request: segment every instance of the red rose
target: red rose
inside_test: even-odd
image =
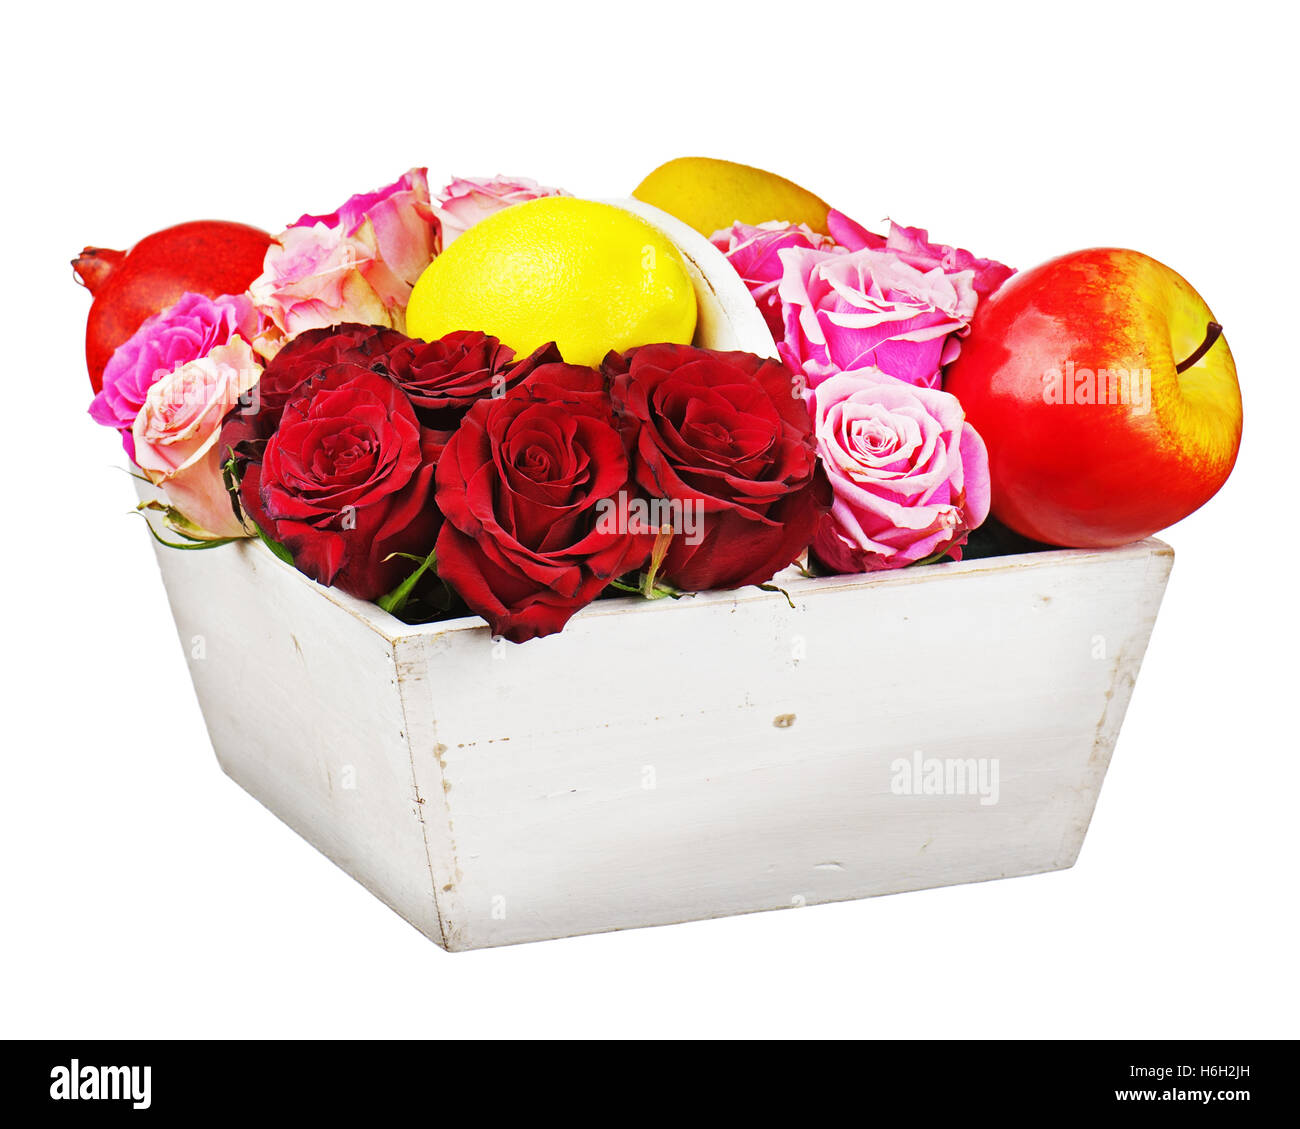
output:
[[[258,384],[255,424],[265,436],[273,432],[287,403],[298,395],[308,380],[329,366],[343,362],[350,362],[367,368],[411,339],[391,328],[351,323],[344,324],[305,331],[285,345],[266,366]]]
[[[794,560],[809,544],[830,504],[830,488],[817,460],[809,415],[790,372],[778,361],[740,352],[720,352],[664,343],[636,348],[621,355],[611,353],[604,362],[615,407],[638,425],[635,453],[635,479],[649,497],[669,500],[675,528],[658,575],[680,590],[695,591],[763,583]]]
[[[373,600],[395,588],[413,569],[411,561],[401,558],[385,559],[396,552],[426,557],[435,541],[441,519],[433,499],[434,471],[441,445],[434,433],[422,428],[407,397],[387,375],[349,361],[326,368],[286,405],[276,431],[243,468],[239,494],[246,511],[266,534],[288,547],[297,568],[324,585],[333,585],[361,599]]]
[[[500,396],[523,381],[538,364],[563,362],[554,343],[543,346],[522,361],[514,363],[515,352],[496,338],[477,331],[455,331],[431,343],[409,339],[390,349],[385,360],[394,378],[407,394],[424,425],[450,433],[473,403],[488,396]]]
[[[223,460],[233,454],[240,475],[245,474],[250,461],[260,463],[265,442],[275,432],[287,403],[301,395],[307,382],[328,367],[341,362],[350,362],[369,368],[389,350],[409,341],[405,335],[390,328],[352,323],[345,323],[335,326],[308,330],[287,343],[266,366],[250,399],[252,407],[244,406],[230,413],[224,422],[219,442]]]
[[[471,407],[446,447],[437,470],[437,504],[447,518],[437,541],[438,573],[474,611],[487,619],[495,633],[517,642],[558,632],[575,612],[593,600],[613,579],[641,565],[648,555],[652,539],[617,522],[602,522],[613,499],[632,490],[628,452],[599,373],[589,368],[556,363],[537,367],[526,381],[501,397],[480,400]]]

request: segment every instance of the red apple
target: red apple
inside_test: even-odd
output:
[[[186,291],[213,296],[242,293],[261,272],[270,234],[244,224],[221,221],[191,221],[149,235],[126,252],[87,247],[72,264],[78,278],[94,296],[87,322],[86,359],[92,385],[97,393],[102,385],[102,371],[116,348],[130,337],[145,319],[175,303]]]
[[[1221,329],[1204,300],[1179,274],[1152,258],[1131,250],[1103,248],[1071,253],[1015,276],[980,304],[959,357],[946,373],[944,388],[958,397],[989,450],[993,515],[1016,532],[1039,541],[1071,547],[1105,547],[1139,540],[1193,513],[1220,489],[1235,464],[1242,428],[1242,405],[1233,359]]]

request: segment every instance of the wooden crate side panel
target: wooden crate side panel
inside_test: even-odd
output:
[[[906,583],[801,593],[792,610],[778,594],[763,602],[683,601],[656,614],[580,616],[563,634],[518,647],[489,640],[486,628],[411,638],[409,667],[425,671],[406,688],[416,779],[426,801],[436,791],[446,839],[430,845],[451,949],[488,945],[850,898],[1053,869],[1073,863],[1123,714],[1164,578],[1149,548],[1058,560],[1049,567],[1001,567]],[[899,794],[900,764],[918,753],[925,759],[997,762],[999,796]]]
[[[424,933],[442,943],[418,800],[415,790],[392,643],[360,617],[327,600],[301,576],[255,546],[233,546],[205,552],[182,553],[158,545],[157,556],[197,694],[218,760],[226,773],[290,827]]]
[[[1125,622],[1127,631],[1115,637],[1094,637],[1092,644],[1096,660],[1112,663],[1112,673],[1096,728],[1091,750],[1082,780],[1078,785],[1079,800],[1065,829],[1060,855],[1073,865],[1082,847],[1136,683],[1172,568],[1174,559],[1173,551],[1161,542],[1153,542],[1142,583],[1134,590]],[[1123,598],[1117,591],[1116,600]]]

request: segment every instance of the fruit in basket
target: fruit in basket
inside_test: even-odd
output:
[[[639,217],[613,205],[565,197],[549,197],[512,206],[474,225],[430,264],[416,284],[406,311],[407,332],[429,342],[456,330],[478,330],[492,335],[522,356],[553,340],[567,362],[595,366],[609,353],[652,342],[690,343],[695,330],[697,311],[694,286],[677,250],[665,236]]]
[[[1141,539],[1191,514],[1218,491],[1235,465],[1242,429],[1242,405],[1233,358],[1212,311],[1190,284],[1172,269],[1139,252],[1104,247],[1067,254],[1014,277],[979,305],[962,353],[945,375],[944,388],[958,397],[989,450],[993,515],[1016,532],[1040,542],[1074,547],[1106,547]]]
[[[738,222],[755,225],[773,220],[805,224],[817,233],[827,234],[828,204],[814,194],[783,177],[758,168],[714,158],[684,157],[670,161],[651,172],[631,194],[636,198],[670,213],[707,237]]]
[[[271,235],[245,224],[222,221],[191,221],[146,236],[126,252],[87,246],[72,264],[77,277],[93,296],[86,332],[86,360],[91,383],[97,394],[101,390],[103,369],[114,352],[149,317],[172,305],[187,292],[213,296],[242,293],[260,273]]]

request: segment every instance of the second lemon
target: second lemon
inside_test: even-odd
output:
[[[607,352],[654,342],[690,343],[697,318],[695,289],[677,250],[659,231],[638,217],[616,206],[566,197],[549,197],[512,206],[476,224],[431,263],[415,285],[407,310],[407,333],[429,341],[456,330],[478,330],[495,336],[521,356],[553,340],[567,362],[597,365]]]

